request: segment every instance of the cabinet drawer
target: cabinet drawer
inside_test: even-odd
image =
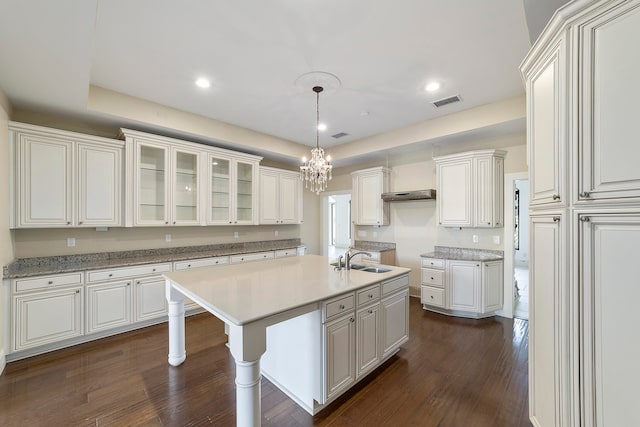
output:
[[[444,299],[444,289],[437,288],[429,286],[421,286],[421,303],[432,306],[440,307],[445,308]]]
[[[88,283],[125,278],[129,278],[138,276],[155,275],[171,271],[171,263],[163,263],[161,264],[152,264],[129,267],[89,271],[87,274],[87,281]]]
[[[380,286],[376,284],[376,285],[370,287],[363,290],[357,291],[357,304],[359,307],[372,302],[379,300],[380,296]]]
[[[382,295],[386,295],[394,292],[408,286],[409,282],[408,274],[398,278],[382,283]]]
[[[174,271],[178,271],[187,269],[204,267],[211,266],[229,264],[229,257],[224,256],[220,257],[205,258],[190,260],[174,262]]]
[[[280,250],[275,251],[275,258],[289,257],[296,256],[297,256],[297,250],[294,248],[290,249]]]
[[[355,298],[353,293],[346,296],[343,296],[338,299],[324,303],[325,322],[335,317],[337,317],[350,311],[353,311],[354,307]]]
[[[422,284],[428,285],[441,288],[444,288],[444,270],[438,270],[427,268],[421,268],[422,280]]]
[[[14,292],[22,292],[34,290],[81,284],[82,282],[82,273],[76,273],[47,276],[43,276],[35,278],[23,279],[14,279]]]
[[[423,258],[422,261],[422,267],[441,269],[444,269],[444,266],[445,260],[441,259],[427,258]]]
[[[264,252],[252,253],[246,254],[234,255],[230,257],[230,261],[232,264],[245,262],[269,259],[274,259],[274,251],[267,251],[269,252]]]

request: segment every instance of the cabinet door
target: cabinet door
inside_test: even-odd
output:
[[[637,77],[637,71],[640,67],[640,56],[621,47],[633,44],[638,41],[638,29],[640,25],[640,9],[637,2],[628,2],[624,5],[609,9],[580,28],[581,63],[578,69],[582,74],[579,80],[581,84],[580,91],[582,104],[579,109],[580,113],[581,134],[579,151],[582,157],[579,167],[579,199],[591,199],[640,198],[640,170],[637,160],[640,156],[640,145],[637,140],[638,105],[637,100],[640,96],[640,82]]]
[[[583,314],[580,327],[580,338],[583,344],[580,371],[583,375],[579,382],[584,387],[580,394],[583,398],[583,415],[584,425],[595,426],[640,426],[640,413],[637,409],[638,403],[638,380],[640,376],[640,343],[635,315],[640,297],[638,251],[640,240],[640,215],[637,211],[632,214],[603,215],[583,216],[580,225],[580,257],[581,261],[579,291],[581,298],[579,311]]]
[[[529,174],[531,186],[530,191],[530,205],[534,207],[540,205],[562,205],[566,200],[565,182],[564,178],[567,140],[566,129],[566,103],[565,84],[562,78],[565,72],[565,53],[564,42],[560,41],[550,53],[539,62],[532,71],[526,85],[527,99],[527,127]]]
[[[41,292],[17,296],[13,297],[13,349],[17,351],[41,345],[49,344],[66,339],[81,336],[83,332],[83,323],[82,319],[83,307],[83,287],[78,287],[49,292]]]
[[[233,176],[232,178],[232,163],[230,158],[215,156],[209,156],[209,180],[208,223],[215,225],[232,224],[232,210],[231,205]]]
[[[409,290],[405,289],[382,300],[380,305],[381,309],[381,322],[382,336],[381,340],[382,348],[381,352],[383,358],[393,351],[402,344],[408,340],[409,336]]]
[[[472,215],[473,201],[471,187],[472,159],[465,159],[455,162],[451,162],[441,163],[437,165],[438,187],[437,193],[439,224],[443,226],[450,226],[469,227],[473,225],[473,219]]]
[[[172,204],[172,225],[200,225],[200,220],[200,153],[193,151],[189,151],[182,149],[173,148],[172,151]]]
[[[139,321],[161,317],[167,315],[167,302],[165,294],[165,281],[160,277],[135,280],[135,291],[136,305],[135,320]]]
[[[280,220],[280,198],[279,175],[277,172],[268,170],[261,170],[260,175],[260,224],[277,224]]]
[[[280,223],[285,224],[298,224],[302,222],[302,210],[301,206],[302,194],[302,186],[298,173],[283,173],[280,175],[279,188],[279,199]]]
[[[480,264],[476,262],[462,261],[448,261],[447,281],[449,293],[449,309],[456,310],[474,312],[480,312],[481,308],[480,303]]]
[[[234,224],[240,224],[249,225],[256,223],[256,203],[257,201],[255,191],[256,185],[256,165],[248,162],[238,161],[235,162],[236,168],[235,195]]]
[[[357,181],[358,189],[357,193],[358,197],[357,203],[359,204],[357,212],[358,216],[357,225],[383,225],[383,202],[381,198],[383,183],[383,177],[382,173],[372,173],[370,174],[363,174],[359,176]]]
[[[502,309],[503,305],[504,293],[503,277],[504,275],[502,261],[483,262],[482,269],[482,312],[484,313],[496,311]]]
[[[132,293],[130,281],[87,286],[87,333],[91,333],[103,330],[106,330],[130,324],[132,320]]]
[[[136,225],[167,225],[169,221],[168,191],[169,187],[169,158],[168,147],[137,142],[137,186],[135,194],[136,218]]]
[[[355,381],[355,321],[354,317],[346,317],[335,322],[325,325],[324,329],[325,365],[325,401],[329,399],[351,384]]]
[[[503,159],[498,157],[480,157],[475,160],[475,174],[476,178],[475,183],[476,192],[475,203],[475,226],[480,228],[497,227],[503,226],[503,190],[504,186],[503,179],[504,175],[503,170]]]
[[[78,226],[86,226],[90,227],[101,226],[121,226],[122,194],[122,149],[117,147],[104,147],[79,143],[77,147],[78,159],[78,175],[77,179],[78,191]]]
[[[379,304],[377,304],[358,311],[356,317],[357,330],[356,331],[357,343],[356,347],[357,369],[357,377],[359,377],[367,372],[378,364],[380,359],[379,330]]]
[[[556,222],[551,215],[537,216],[531,215],[530,220],[530,283],[529,362],[529,405],[531,418],[535,425],[550,426],[560,425],[560,365],[563,355],[559,346],[561,325],[559,315],[561,300],[561,266],[563,262],[563,249],[560,245],[562,240],[561,217],[557,216]],[[568,409],[570,405],[566,401]]]
[[[20,202],[19,227],[44,226],[54,227],[72,225],[73,221],[72,208],[73,147],[71,142],[43,137],[27,135],[20,135],[19,148],[20,163],[19,188],[19,198]]]

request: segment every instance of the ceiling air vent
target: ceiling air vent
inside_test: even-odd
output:
[[[433,102],[433,105],[438,108],[443,106],[449,104],[461,101],[461,99],[459,95],[455,95],[450,97],[438,100]]]
[[[331,136],[334,138],[337,139],[348,135],[348,134],[344,132],[339,132],[341,133],[337,133]]]

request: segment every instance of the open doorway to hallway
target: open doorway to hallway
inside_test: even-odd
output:
[[[514,268],[513,276],[514,280],[514,317],[524,319],[528,319],[529,309],[529,208],[529,185],[528,180],[524,179],[515,181],[514,186]]]
[[[325,219],[323,229],[323,241],[325,241],[326,254],[331,260],[335,260],[346,252],[351,244],[352,237],[351,216],[351,193],[344,193],[342,194],[330,194],[325,197],[326,201],[325,206],[326,211],[324,217]]]

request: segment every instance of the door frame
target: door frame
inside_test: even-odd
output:
[[[341,195],[352,194],[352,190],[342,190],[338,191],[326,191],[322,194],[321,209],[321,228],[320,232],[321,236],[321,251],[323,256],[328,256],[328,248],[329,244],[328,240],[329,232],[329,218],[328,211],[329,206],[328,197],[335,195]],[[353,229],[351,229],[352,242],[353,244]],[[351,223],[349,227],[354,227]]]
[[[504,245],[503,249],[504,257],[503,261],[504,269],[504,294],[503,309],[495,313],[501,316],[509,318],[513,318],[514,312],[514,279],[515,253],[513,237],[514,222],[514,200],[513,195],[516,187],[515,182],[519,180],[529,180],[528,172],[519,172],[517,173],[504,174],[504,232],[503,239]]]

